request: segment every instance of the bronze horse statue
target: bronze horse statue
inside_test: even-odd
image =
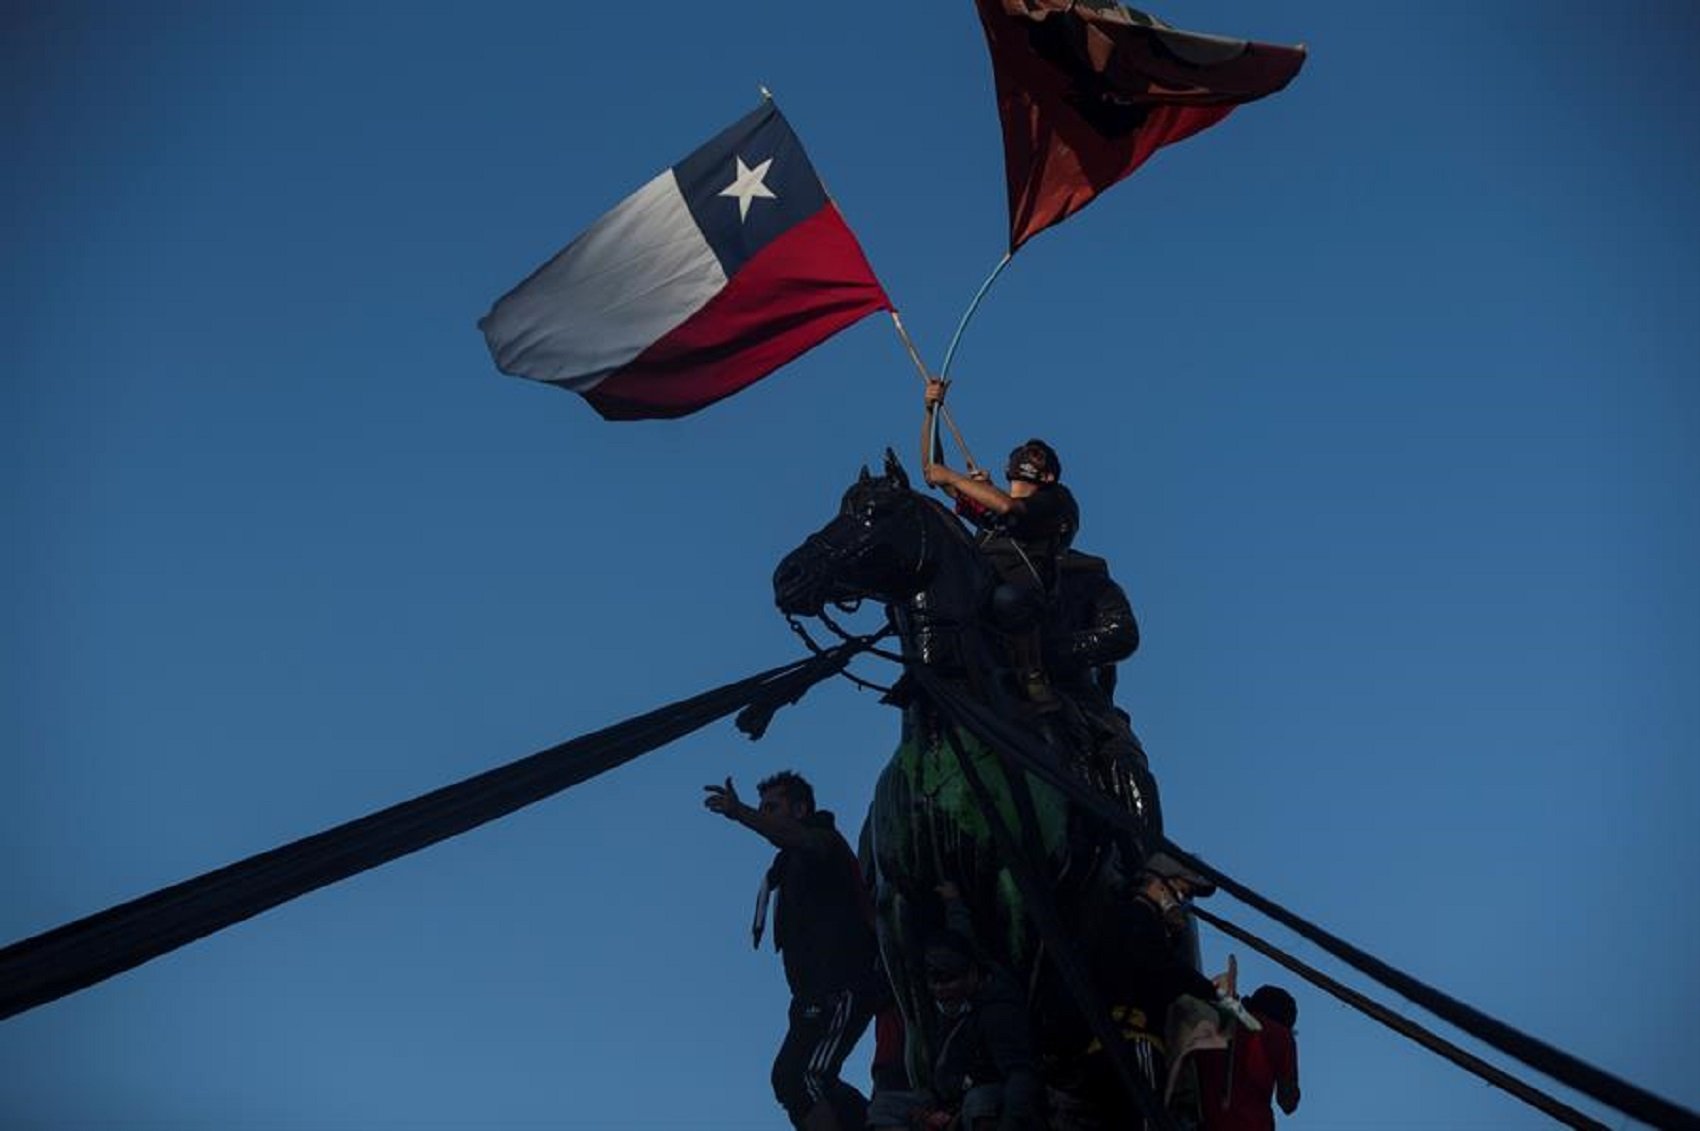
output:
[[[1142,851],[1135,840],[1108,827],[1038,775],[1015,768],[967,728],[948,722],[922,685],[940,679],[1039,739],[1060,767],[1159,833],[1155,789],[1130,731],[1088,679],[1060,680],[1056,700],[1043,711],[1024,698],[1011,671],[1006,635],[995,622],[997,573],[965,525],[939,503],[912,490],[900,464],[888,450],[883,475],[863,472],[843,496],[838,515],[783,559],[774,576],[775,603],[790,617],[817,617],[829,606],[871,600],[882,603],[900,642],[905,675],[887,698],[902,709],[901,742],[879,778],[861,838],[864,867],[873,891],[881,951],[906,1028],[906,1063],[912,1083],[925,1087],[937,1033],[921,961],[925,937],[942,925],[944,910],[936,888],[948,880],[971,910],[976,944],[1031,991],[1030,1004],[1042,1055],[1047,1016],[1067,1011],[1061,988],[1040,962],[1040,940],[1012,865],[993,832],[995,818],[1017,834],[1027,869],[1051,892],[1071,932],[1090,931],[1094,909],[1136,868]],[[1076,672],[1123,658],[1137,640],[1136,627],[1101,633],[1088,626],[1053,623],[1045,628],[1050,641],[1087,641],[1074,657]],[[1074,577],[1108,579],[1099,560],[1076,554],[1084,569],[1060,568],[1051,607],[1059,611],[1092,603],[1067,600]],[[990,820],[963,768],[957,750],[976,770],[996,817]]]

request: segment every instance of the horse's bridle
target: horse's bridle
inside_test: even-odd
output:
[[[846,613],[855,613],[864,597],[824,602],[822,609],[813,616],[842,641],[861,644],[868,653],[900,664],[906,662],[901,654],[875,647],[874,643],[893,634],[896,628],[889,623],[877,633],[855,634],[844,628],[826,610],[826,603]],[[813,548],[825,567],[834,570],[854,562],[871,551],[878,544],[869,539],[854,547],[842,545],[820,530],[806,538],[804,545]],[[930,531],[917,499],[908,499],[909,517],[918,527],[918,546],[914,565],[907,570],[909,576],[920,577],[924,572],[930,547]],[[813,653],[819,654],[825,650],[811,635],[796,615],[786,613],[787,623]],[[859,686],[888,693],[891,688],[873,683],[844,670],[841,674]]]

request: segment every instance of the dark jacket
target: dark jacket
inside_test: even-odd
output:
[[[1169,1005],[1183,993],[1212,1002],[1217,995],[1212,981],[1182,959],[1157,907],[1142,896],[1109,900],[1101,927],[1092,933],[1092,969],[1101,980],[1101,989],[1107,1005],[1131,1006],[1144,1014],[1147,1031],[1161,1035]]]
[[[1043,1086],[1037,1068],[1026,997],[1012,976],[992,960],[979,944],[969,908],[960,899],[945,900],[946,928],[973,945],[982,980],[963,1012],[954,1022],[946,1021],[940,1028],[932,1079],[934,1093],[949,1106],[959,1104],[970,1087],[996,1083],[1004,1086],[999,1131],[1019,1131],[1042,1128]]]
[[[1078,504],[1068,488],[1059,483],[1049,483],[1040,486],[1034,493],[1017,501],[1017,508],[1007,515],[999,516],[987,512],[967,513],[969,519],[987,530],[980,544],[1003,581],[1023,587],[1037,587],[1049,591],[1055,586],[1056,561],[1073,540],[1080,523]]]
[[[933,1075],[933,1089],[942,1102],[954,1107],[972,1086],[1002,1083],[1003,1097],[1000,1131],[1040,1127],[1042,1087],[1036,1065],[1025,998],[1015,981],[999,967],[989,967],[983,970],[980,984],[957,1019],[942,1026]]]
[[[842,835],[837,832],[831,812],[817,811],[802,821],[811,833],[806,846],[781,850],[768,871],[768,883],[778,891],[774,917],[774,937],[793,996],[800,998],[822,997],[847,989],[865,991],[877,985],[878,965],[871,910],[855,856]]]

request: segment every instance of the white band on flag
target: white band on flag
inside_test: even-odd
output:
[[[672,169],[666,170],[603,216],[556,256],[498,302],[481,323],[501,371],[586,391],[694,315],[727,284],[725,272],[689,211]]]

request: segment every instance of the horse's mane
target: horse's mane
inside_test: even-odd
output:
[[[965,522],[952,510],[937,500],[911,489],[911,493],[922,506],[931,510],[940,523],[963,545],[973,549],[974,541],[973,534]]]

